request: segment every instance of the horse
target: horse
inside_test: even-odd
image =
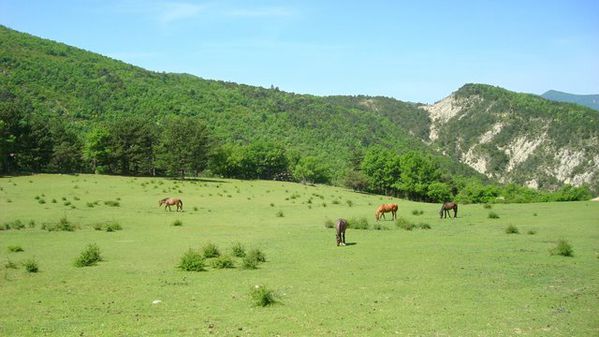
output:
[[[341,218],[337,220],[336,225],[336,238],[337,246],[341,245],[344,246],[346,245],[345,240],[345,232],[348,224],[347,220]]]
[[[458,217],[457,216],[458,208],[458,204],[454,202],[444,202],[442,206],[439,213],[440,214],[440,218],[445,218],[449,215],[450,219],[451,217],[449,213],[449,210],[452,209],[454,210],[454,218]]]
[[[183,204],[181,199],[177,198],[165,198],[159,201],[159,206],[166,205],[165,208],[165,212],[168,206],[169,211],[171,211],[171,207],[172,205],[176,205],[176,211],[178,212],[179,210],[183,211]]]
[[[375,217],[376,221],[379,221],[381,216],[386,220],[385,215],[383,215],[387,212],[391,212],[392,214],[392,218],[394,219],[398,218],[396,214],[398,209],[398,205],[396,204],[381,204],[377,209],[375,213]]]

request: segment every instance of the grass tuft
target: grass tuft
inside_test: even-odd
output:
[[[212,261],[212,266],[217,269],[234,268],[234,263],[233,259],[229,256],[225,255],[222,255]]]
[[[37,273],[39,270],[39,266],[37,262],[34,258],[32,258],[23,262],[23,266],[24,266],[26,271],[30,273]]]
[[[217,246],[213,243],[208,242],[210,243],[208,243],[202,247],[202,253],[205,259],[206,258],[212,258],[217,257],[221,255],[219,250]]]
[[[570,243],[563,239],[560,239],[557,243],[556,247],[550,249],[550,254],[553,255],[559,255],[567,257],[573,257],[573,248]]]
[[[489,212],[488,217],[490,219],[498,219],[500,218],[498,214],[494,212]]]
[[[325,228],[334,228],[335,226],[335,225],[334,221],[330,219],[326,219],[324,224]]]
[[[182,226],[183,224],[181,220],[178,219],[176,220],[172,223],[172,226]]]
[[[396,220],[395,225],[399,228],[409,231],[413,230],[413,229],[415,226],[412,222],[402,217],[398,217]]]
[[[95,244],[89,244],[81,253],[79,257],[75,261],[75,267],[83,267],[96,265],[98,262],[104,260],[101,256],[99,247]]]
[[[369,225],[368,221],[365,217],[361,217],[359,218],[352,218],[348,219],[348,228],[365,230],[369,229]]]
[[[251,290],[250,296],[254,305],[264,307],[271,305],[277,302],[275,293],[263,285],[255,285]]]
[[[508,234],[518,234],[519,232],[518,228],[512,225],[510,225],[505,229],[505,233]]]
[[[245,257],[246,255],[245,249],[241,243],[237,242],[232,245],[231,248],[232,255],[236,257]]]
[[[22,252],[24,251],[22,247],[18,245],[12,245],[7,247],[9,252]]]
[[[251,250],[246,254],[251,258],[255,258],[257,262],[266,262],[265,254],[259,249],[256,248]]]
[[[193,272],[205,271],[205,258],[199,252],[189,249],[181,258],[179,265],[176,267],[185,271],[195,271]]]

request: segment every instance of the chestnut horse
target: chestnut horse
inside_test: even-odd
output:
[[[449,210],[452,209],[454,210],[454,218],[458,217],[457,216],[458,208],[458,204],[454,202],[444,202],[442,206],[439,213],[441,218],[445,218],[449,215],[450,219],[451,217],[449,213]]]
[[[165,208],[165,212],[168,206],[169,211],[171,211],[171,207],[172,205],[176,205],[176,211],[178,212],[179,210],[183,211],[183,204],[180,198],[165,198],[159,201],[159,206],[166,205]]]
[[[336,225],[336,238],[337,246],[341,245],[344,246],[346,245],[345,240],[345,232],[347,228],[348,223],[347,220],[341,218],[337,220]]]
[[[397,204],[381,204],[377,209],[375,213],[375,218],[378,222],[379,221],[381,216],[385,219],[386,219],[384,214],[388,212],[392,212],[392,219],[396,219],[397,217],[396,212],[397,214],[398,206]]]

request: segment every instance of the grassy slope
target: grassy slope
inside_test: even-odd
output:
[[[522,334],[530,336],[590,336],[598,333],[599,277],[599,203],[587,202],[492,206],[501,219],[487,219],[488,210],[479,205],[461,205],[459,219],[439,220],[436,205],[415,203],[399,200],[400,216],[432,225],[432,230],[405,231],[396,229],[390,220],[384,223],[391,231],[348,230],[347,239],[355,245],[335,247],[333,231],[322,226],[326,218],[367,216],[372,225],[374,206],[388,199],[329,187],[258,181],[249,182],[230,180],[183,182],[157,179],[96,176],[40,175],[0,179],[0,223],[17,219],[37,221],[36,229],[0,231],[0,261],[19,262],[35,256],[42,270],[37,274],[28,274],[22,269],[4,269],[0,283],[0,335],[59,336],[80,334],[98,336],[191,335],[254,336],[277,335],[285,336],[414,335],[504,336]],[[232,242],[242,242],[247,248],[260,247],[269,260],[257,270],[212,270],[200,273],[185,273],[174,268],[187,248],[198,248],[210,240],[225,251]],[[251,307],[248,289],[257,284],[264,284],[278,292],[282,303],[268,308]],[[87,243],[98,243],[106,260],[93,268],[74,268],[73,261]],[[65,215],[83,228],[74,232],[47,232],[40,229],[41,222],[53,222]],[[558,238],[567,238],[574,246],[575,258],[552,257],[547,252]],[[166,212],[158,207],[157,200],[166,195],[182,195],[185,213]],[[111,233],[92,230],[93,223],[112,220],[120,222],[124,230]],[[89,209],[86,202],[113,200],[120,196],[121,207],[97,206]],[[517,226],[522,233],[535,228],[537,235],[508,235],[503,232],[508,223]],[[26,250],[21,253],[8,253],[6,246],[19,244]],[[75,209],[62,205],[62,196],[75,204]],[[40,204],[33,198],[44,193],[47,204]],[[411,215],[413,209],[425,210],[422,216]],[[170,226],[178,218],[184,223],[182,227]],[[344,200],[352,200],[354,207],[348,207]],[[162,299],[162,304],[152,305],[154,299]],[[305,202],[312,196],[311,209]],[[283,218],[274,215],[282,210]]]

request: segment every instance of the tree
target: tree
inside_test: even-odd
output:
[[[363,174],[367,177],[371,190],[376,192],[388,194],[388,193],[393,191],[393,186],[401,176],[401,169],[399,160],[399,156],[395,153],[381,147],[371,147],[365,155],[361,166]]]
[[[82,168],[81,162],[82,156],[82,148],[83,146],[77,132],[69,125],[64,123],[59,120],[54,120],[51,124],[50,130],[52,141],[52,151],[48,167],[52,172],[65,172],[67,173],[80,172]]]
[[[401,170],[400,179],[394,186],[399,190],[407,195],[410,199],[417,200],[426,200],[428,187],[433,181],[438,181],[440,177],[439,164],[433,160],[430,156],[423,155],[422,153],[412,151],[400,156]]]
[[[163,125],[158,152],[158,160],[160,168],[164,168],[169,175],[177,175],[184,177],[186,173],[194,175],[206,168],[208,155],[211,145],[211,143],[208,130],[203,122],[197,118],[176,116],[172,116],[165,119]]]
[[[313,156],[307,156],[301,158],[297,164],[293,169],[293,177],[297,180],[302,182],[315,183],[328,183],[330,180],[330,167],[324,163],[319,159]]]
[[[91,166],[93,172],[100,174],[109,172],[109,169],[111,154],[110,142],[111,138],[109,130],[103,126],[96,126],[85,135],[83,150],[83,158],[88,161]]]
[[[111,156],[110,164],[112,172],[124,175],[154,174],[155,165],[154,151],[154,147],[156,143],[156,127],[148,121],[140,117],[127,117],[113,122],[109,125],[110,141],[110,150]]]
[[[431,183],[428,187],[426,194],[430,201],[439,202],[444,202],[452,200],[451,188],[448,184],[441,182],[436,181]]]

